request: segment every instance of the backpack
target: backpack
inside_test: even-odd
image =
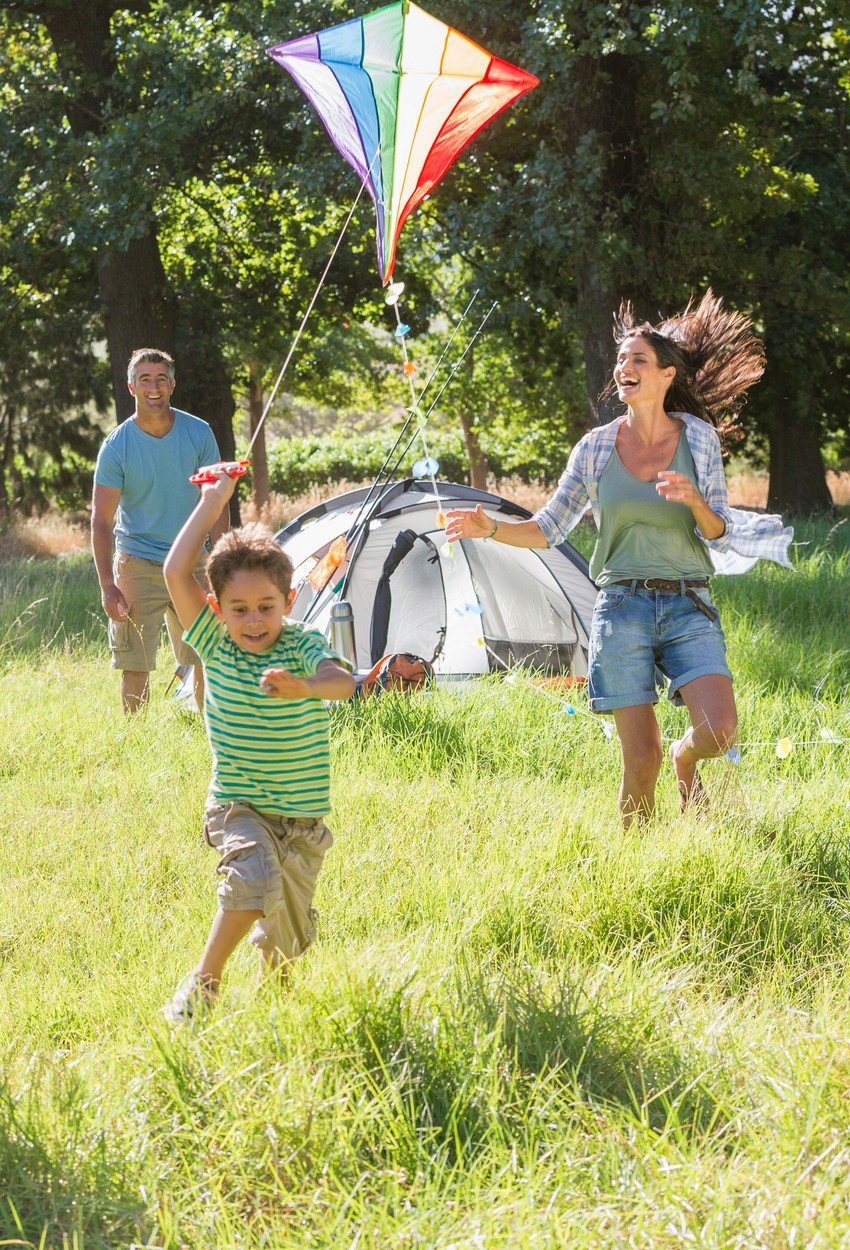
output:
[[[410,653],[391,653],[382,657],[364,677],[360,686],[360,694],[378,693],[382,690],[392,690],[406,693],[431,686],[435,683],[434,667],[429,661]]]

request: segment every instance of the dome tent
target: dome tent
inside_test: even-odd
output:
[[[438,680],[465,678],[520,665],[547,675],[586,676],[588,635],[596,588],[589,579],[586,560],[566,542],[552,549],[522,549],[485,541],[462,540],[450,546],[437,513],[458,507],[472,508],[480,502],[493,517],[527,519],[533,514],[502,497],[465,485],[438,483],[436,496],[431,481],[407,479],[380,488],[358,488],[313,507],[284,526],[275,537],[293,561],[297,592],[291,616],[329,632],[331,607],[340,598],[348,599],[353,613],[357,672],[366,672],[388,651],[411,652],[433,662]],[[348,536],[348,556],[317,593],[309,578],[335,541]]]

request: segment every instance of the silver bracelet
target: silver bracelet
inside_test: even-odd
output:
[[[486,536],[488,539],[492,539],[495,535],[498,529],[499,525],[498,519],[490,518],[493,519],[493,528],[490,534]]]

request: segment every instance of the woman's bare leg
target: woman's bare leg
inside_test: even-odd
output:
[[[670,755],[677,776],[682,810],[702,796],[702,789],[696,764],[702,759],[712,758],[725,753],[735,742],[738,729],[737,713],[731,680],[724,675],[713,674],[698,678],[681,687],[680,692],[691,716],[691,726],[683,738],[671,746]]]
[[[656,784],[663,758],[660,732],[652,704],[644,704],[612,711],[622,751],[623,773],[619,796],[619,804],[624,827],[628,828],[634,819],[646,820],[654,810]]]

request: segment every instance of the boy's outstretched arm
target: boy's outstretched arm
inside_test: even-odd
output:
[[[202,485],[201,499],[175,539],[164,565],[164,578],[183,629],[189,629],[206,603],[206,594],[195,578],[194,573],[207,535],[212,530],[236,488],[236,479],[216,468],[217,478],[216,483]]]
[[[283,669],[270,668],[264,672],[260,681],[261,688],[274,697],[291,700],[315,698],[327,701],[343,701],[352,697],[355,691],[355,680],[350,672],[334,660],[327,659],[321,661],[314,676],[305,678],[299,677]]]

